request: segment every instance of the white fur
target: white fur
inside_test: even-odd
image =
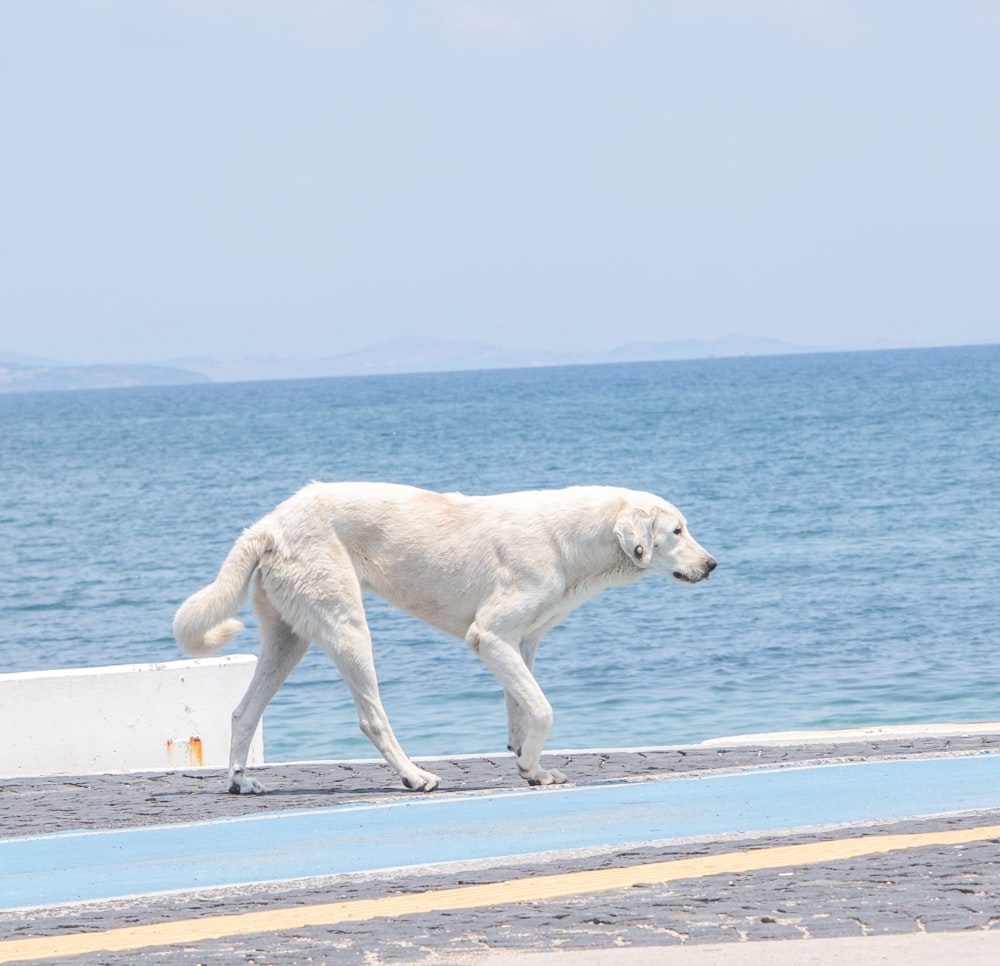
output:
[[[540,637],[579,604],[609,586],[631,582],[651,570],[691,584],[707,577],[717,563],[688,533],[684,518],[674,506],[652,494],[611,487],[585,487],[484,496],[441,494],[401,485],[380,483],[311,483],[245,531],[235,543],[215,580],[183,602],[174,619],[174,633],[183,651],[199,657],[219,647],[243,626],[233,617],[245,601],[252,576],[256,573],[253,601],[261,632],[261,654],[249,689],[233,715],[229,791],[243,793],[263,791],[259,783],[245,775],[246,751],[266,706],[313,640],[322,646],[345,678],[357,707],[361,728],[409,789],[433,790],[440,779],[415,765],[398,745],[380,699],[361,590],[369,591],[467,643],[501,682],[507,697],[509,745],[521,774],[532,785],[565,782],[563,774],[542,769],[538,761],[552,721],[552,709],[531,672]]]

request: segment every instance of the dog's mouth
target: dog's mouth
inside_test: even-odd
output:
[[[705,568],[696,574],[692,574],[677,570],[673,571],[672,575],[674,579],[684,582],[693,584],[708,579],[711,573],[715,568],[716,564],[713,559]]]

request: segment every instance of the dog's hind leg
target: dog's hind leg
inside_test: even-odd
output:
[[[246,761],[251,741],[267,705],[309,648],[309,641],[296,634],[281,618],[264,593],[259,577],[255,583],[253,604],[259,623],[261,642],[260,653],[251,682],[244,697],[232,715],[232,727],[229,778],[229,792],[236,794],[262,793],[264,789],[260,782],[246,775]]]
[[[344,622],[337,628],[335,645],[327,649],[349,687],[356,706],[361,730],[400,777],[404,786],[410,790],[433,791],[441,781],[438,776],[418,767],[406,755],[395,736],[381,701],[373,659],[370,635],[366,622],[362,619],[361,623],[354,621]]]
[[[351,692],[357,711],[361,730],[400,777],[404,786],[412,790],[433,791],[441,781],[438,776],[415,765],[404,752],[393,731],[381,700],[374,663],[370,632],[364,614],[360,586],[348,586],[348,577],[342,576],[337,589],[335,609],[327,605],[313,612],[320,615],[317,622],[321,631],[317,640],[335,663]]]

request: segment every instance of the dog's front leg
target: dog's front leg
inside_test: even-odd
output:
[[[515,752],[523,746],[525,736],[526,716],[524,709],[510,694],[505,692],[508,718],[508,750]],[[533,673],[533,666],[539,642],[539,637],[531,637],[522,641],[520,647],[521,656],[529,672]]]
[[[540,766],[540,756],[553,719],[552,708],[534,678],[521,652],[505,638],[474,623],[466,637],[466,642],[500,682],[507,696],[511,750],[515,754],[519,773],[532,785],[559,784],[567,781],[567,777],[555,769],[547,771]]]

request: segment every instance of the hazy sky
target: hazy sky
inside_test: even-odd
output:
[[[517,2],[174,0],[0,2],[0,350],[82,361],[153,361],[188,355],[319,358],[405,334],[488,341],[508,348],[601,349],[633,341],[750,334],[824,347],[1000,342],[1000,4],[995,0],[696,0]]]

